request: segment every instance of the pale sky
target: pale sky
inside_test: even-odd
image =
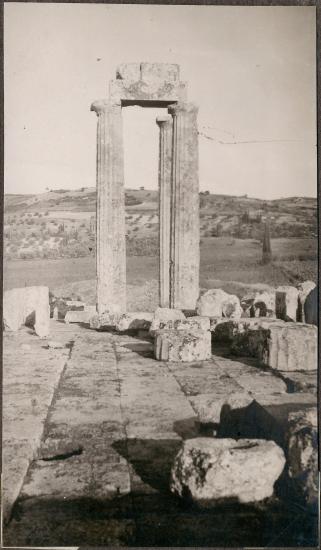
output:
[[[4,11],[5,152],[5,193],[39,193],[46,189],[95,187],[96,153],[96,114],[89,111],[92,101],[107,97],[108,80],[114,79],[117,65],[126,62],[160,62],[179,63],[181,70],[181,79],[188,81],[188,99],[199,105],[198,129],[212,138],[199,137],[200,189],[218,193],[273,198],[296,195],[317,196],[316,143],[316,108],[315,7],[266,7],[176,6],[6,3]],[[127,188],[144,187],[157,189],[158,151],[158,129],[155,120],[158,110],[127,106],[124,110],[125,183]]]

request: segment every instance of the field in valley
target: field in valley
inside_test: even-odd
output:
[[[317,281],[317,205],[315,199],[298,197],[269,201],[264,201],[243,196],[212,195],[206,192],[200,194],[201,261],[200,280],[201,288],[223,288],[240,296],[251,288],[259,288],[265,285],[296,284],[307,279]],[[4,245],[4,288],[34,285],[47,285],[54,292],[67,296],[80,297],[93,304],[95,293],[95,189],[82,189],[74,191],[57,190],[38,195],[5,195]],[[135,309],[149,309],[158,304],[158,191],[142,190],[126,190],[126,229],[127,275],[129,306]],[[270,217],[273,263],[262,266],[262,234],[266,216]]]

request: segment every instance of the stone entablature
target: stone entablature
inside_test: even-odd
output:
[[[95,101],[90,108],[98,115],[97,142],[97,242],[96,246],[97,308],[98,313],[111,312],[126,312],[126,257],[125,234],[124,171],[122,126],[122,107],[135,104],[147,107],[155,106],[167,108],[169,116],[159,117],[156,121],[160,129],[159,145],[159,178],[160,260],[159,264],[160,306],[173,308],[194,309],[199,295],[199,202],[197,106],[186,101],[187,84],[180,81],[179,66],[174,64],[152,63],[131,63],[121,65],[117,68],[116,79],[110,82],[109,98]]]

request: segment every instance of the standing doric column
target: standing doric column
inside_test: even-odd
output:
[[[200,237],[199,230],[199,193],[198,170],[198,152],[197,107],[190,103],[182,103],[178,102],[167,109],[173,118],[171,205],[170,261],[170,308],[194,309],[199,295],[199,264],[200,260],[199,241]]]
[[[97,289],[97,310],[99,314],[105,311],[116,312],[126,312],[126,264],[125,229],[124,175],[121,105],[111,105],[108,101],[102,100],[93,103],[91,109],[98,115],[97,136],[97,196],[96,219],[96,267]]]
[[[171,210],[171,170],[172,148],[172,119],[166,115],[161,117],[157,117],[156,121],[160,129],[159,144],[159,303],[160,307],[169,307],[170,303],[169,297],[170,293],[170,232]]]

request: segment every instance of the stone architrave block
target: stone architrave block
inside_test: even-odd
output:
[[[18,331],[22,325],[27,324],[34,327],[36,334],[41,337],[45,337],[49,335],[50,312],[49,299],[49,291],[48,287],[42,286],[17,288],[5,291],[3,302],[3,323],[5,330]]]
[[[195,361],[207,360],[211,358],[211,335],[210,331],[194,330],[195,331],[171,330],[157,330],[155,334],[154,345],[154,355],[157,360],[162,361],[190,362]]]
[[[181,310],[170,308],[160,307],[156,309],[153,317],[150,328],[150,332],[153,336],[156,330],[165,328],[166,324],[171,321],[172,322],[178,320],[185,320],[186,318],[184,314]]]
[[[307,409],[289,414],[288,437],[288,447],[287,451],[288,457],[288,468],[289,476],[293,482],[297,491],[304,499],[309,504],[317,504],[318,500],[318,420],[317,407]]]
[[[157,63],[141,63],[140,67],[141,73],[141,79],[146,82],[158,80],[161,80],[166,82],[179,81],[179,64]]]
[[[66,324],[73,323],[84,323],[89,324],[90,320],[95,314],[95,306],[91,306],[92,308],[93,309],[68,311],[67,312],[64,320]]]
[[[309,280],[303,282],[298,285],[299,298],[299,302],[298,306],[299,308],[297,321],[304,322],[306,322],[305,316],[304,307],[307,297],[310,293],[316,286],[314,282]]]
[[[118,79],[130,81],[134,82],[140,80],[141,78],[141,64],[139,63],[124,63],[119,65],[116,69],[116,79]]]
[[[276,317],[285,321],[291,321],[295,322],[297,320],[299,304],[299,290],[292,286],[285,286],[279,286],[276,290],[276,296],[275,300],[276,306]]]
[[[219,501],[227,499],[236,499],[241,503],[259,502],[272,496],[274,491],[274,484],[282,473],[285,463],[284,452],[275,442],[257,439],[237,439],[196,438],[184,441],[174,461],[171,472],[171,491],[182,498],[186,495],[199,505],[205,507],[210,507]]]

